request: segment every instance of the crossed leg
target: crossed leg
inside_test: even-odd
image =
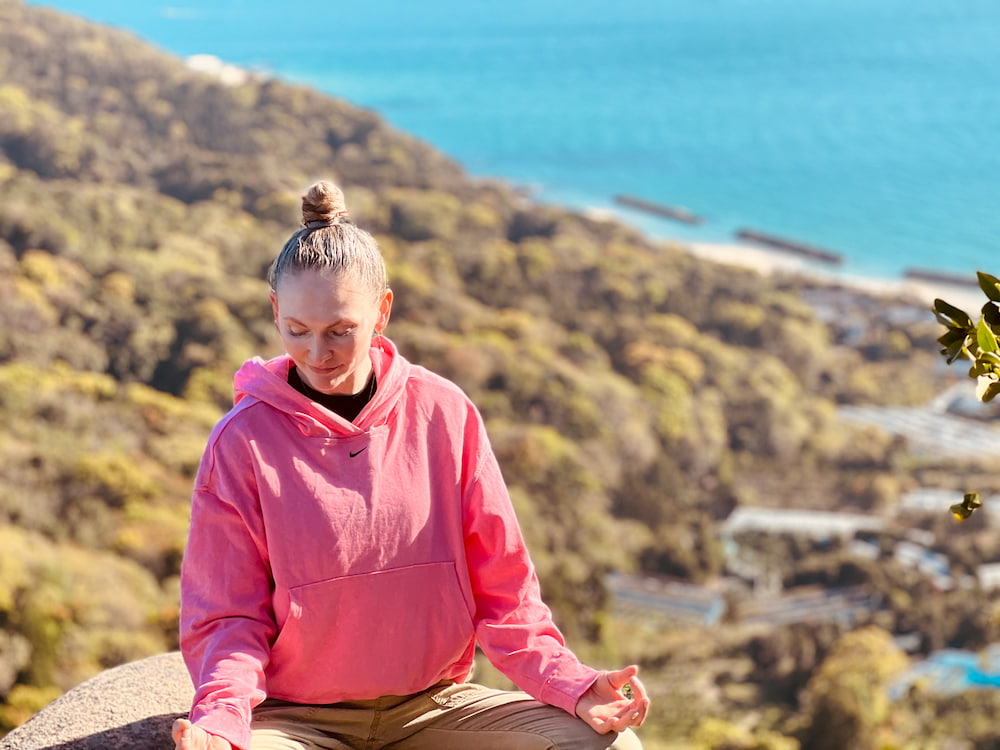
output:
[[[349,702],[327,706],[262,705],[255,710],[252,750],[641,750],[641,743],[631,731],[616,734],[598,735],[584,722],[560,709],[540,703],[524,693],[500,691],[473,684],[457,684],[434,688],[414,696]]]

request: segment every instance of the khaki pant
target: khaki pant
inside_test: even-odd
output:
[[[410,696],[388,696],[374,700],[352,701],[322,706],[300,705],[269,700],[254,709],[252,750],[641,750],[641,745],[631,730],[620,734],[599,735],[579,719],[558,708],[543,704],[522,693],[500,691],[473,684],[447,684]]]

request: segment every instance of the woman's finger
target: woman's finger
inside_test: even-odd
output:
[[[181,738],[190,728],[192,726],[190,721],[186,719],[178,719],[173,722],[171,733],[172,739],[175,743],[179,743]]]

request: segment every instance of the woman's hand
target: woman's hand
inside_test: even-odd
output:
[[[177,719],[172,726],[172,737],[175,743],[175,750],[232,750],[231,744],[223,738],[213,735],[194,725],[188,719]]]
[[[641,727],[647,715],[650,702],[644,687],[637,677],[639,667],[632,665],[624,669],[610,672],[602,672],[592,685],[580,698],[576,706],[576,715],[582,719],[593,729],[600,734],[622,731],[629,727]],[[622,690],[628,684],[630,688],[630,698]]]

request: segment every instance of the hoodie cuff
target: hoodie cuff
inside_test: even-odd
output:
[[[576,706],[580,698],[594,683],[601,672],[578,662],[561,664],[553,671],[542,686],[539,698],[542,702],[561,708],[572,715],[576,716]]]
[[[251,744],[251,732],[250,727],[243,715],[234,707],[224,704],[217,704],[192,711],[191,718],[192,723],[205,731],[228,741],[232,746],[234,750],[250,750]]]

